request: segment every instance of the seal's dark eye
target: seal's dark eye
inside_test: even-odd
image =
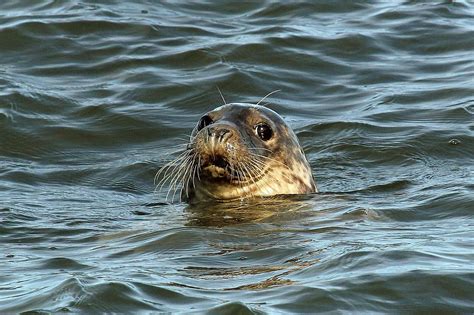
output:
[[[271,127],[266,124],[260,124],[256,126],[256,132],[260,139],[264,141],[267,141],[272,138],[273,132],[271,128]]]
[[[206,115],[202,117],[199,122],[197,128],[198,131],[209,125],[213,123],[213,120],[207,115]]]

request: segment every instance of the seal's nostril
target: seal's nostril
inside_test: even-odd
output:
[[[221,143],[223,140],[224,135],[225,135],[231,131],[227,129],[220,129],[218,132],[218,138]]]
[[[219,127],[211,127],[207,129],[208,136],[210,137],[214,137],[220,142],[222,142],[224,140],[224,136],[232,131],[228,130],[230,129]]]

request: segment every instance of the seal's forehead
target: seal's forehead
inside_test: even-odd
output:
[[[252,104],[242,103],[231,103],[219,107],[210,112],[211,117],[216,120],[221,119],[237,119],[247,121],[252,120],[256,121],[261,120],[269,120],[277,124],[285,124],[281,116],[272,110],[262,106]]]

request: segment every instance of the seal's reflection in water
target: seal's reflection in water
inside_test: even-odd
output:
[[[323,272],[330,261],[344,252],[346,247],[360,247],[359,243],[353,239],[353,226],[357,227],[357,222],[372,220],[369,209],[364,209],[357,201],[359,195],[339,193],[319,193],[304,195],[288,195],[223,202],[200,202],[193,205],[173,207],[162,205],[156,206],[157,229],[134,238],[139,243],[132,252],[128,251],[117,253],[119,257],[140,253],[162,262],[165,271],[162,275],[168,277],[166,284],[175,287],[184,287],[208,290],[256,290],[306,284],[307,273]]]
[[[311,245],[311,241],[306,234],[298,233],[300,224],[316,214],[311,195],[282,195],[272,197],[248,199],[244,201],[216,202],[200,203],[186,207],[187,223],[188,227],[199,228],[206,237],[201,240],[205,243],[206,250],[202,252],[183,270],[188,278],[192,279],[192,283],[200,282],[201,288],[210,285],[214,288],[218,287],[223,290],[254,290],[291,285],[296,282],[289,277],[294,273],[313,264],[318,260],[316,251]]]
[[[309,211],[313,212],[313,207],[310,201],[312,196],[308,195],[281,195],[272,197],[258,198],[220,202],[203,202],[196,204],[189,205],[186,209],[188,217],[188,226],[206,226],[219,227],[247,223],[274,223],[283,221],[287,219],[307,215]]]

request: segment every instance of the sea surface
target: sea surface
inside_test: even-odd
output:
[[[224,314],[351,313],[474,313],[474,1],[133,1],[25,0],[0,2],[0,313],[152,313],[156,312]],[[310,162],[320,193],[313,195],[192,206],[165,198],[170,187],[156,188],[154,177],[158,170],[175,157],[201,115],[223,103],[218,88],[227,102],[257,102],[268,93],[280,89],[265,100],[266,106],[280,113],[296,132]]]

